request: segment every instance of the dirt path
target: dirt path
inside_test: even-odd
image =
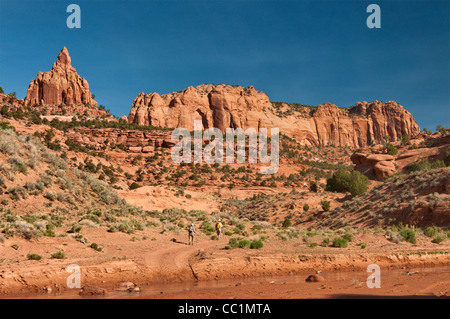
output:
[[[182,241],[177,239],[177,241],[164,245],[161,249],[155,250],[145,255],[144,262],[148,272],[154,277],[164,281],[173,281],[194,280],[198,279],[192,267],[190,260],[193,257],[199,254],[199,252],[204,253],[210,249],[214,249],[223,248],[223,242],[219,241],[198,241],[193,245],[188,245],[186,241]]]

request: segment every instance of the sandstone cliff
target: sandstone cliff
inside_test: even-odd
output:
[[[304,106],[299,104],[272,103],[264,92],[255,90],[252,86],[245,88],[239,86],[221,85],[201,85],[196,87],[190,87],[180,92],[160,95],[156,93],[145,94],[141,93],[134,99],[128,118],[129,123],[158,126],[166,128],[186,128],[193,131],[194,120],[202,120],[204,128],[216,127],[223,131],[227,128],[241,128],[245,129],[252,127],[256,129],[276,127],[280,129],[280,133],[287,135],[306,145],[327,145],[361,147],[384,142],[384,137],[389,136],[393,141],[401,139],[403,134],[414,136],[420,133],[420,129],[411,114],[400,105],[395,102],[358,102],[355,106],[348,108],[338,108],[335,104],[327,103],[313,107]]]
[[[77,74],[75,68],[71,66],[71,60],[67,48],[63,47],[58,56],[51,70],[47,72],[39,72],[35,80],[31,80],[25,100],[26,105],[42,104],[43,105],[56,105],[63,104],[67,105],[88,104],[93,106],[97,106],[97,102],[92,97],[89,87],[88,82]]]

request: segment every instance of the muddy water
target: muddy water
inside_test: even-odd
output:
[[[84,299],[137,298],[148,299],[159,298],[244,298],[331,298],[363,296],[431,296],[442,296],[450,297],[450,267],[448,268],[416,268],[385,270],[381,269],[381,289],[368,289],[366,281],[370,273],[363,271],[342,271],[326,272],[319,274],[326,279],[322,282],[309,283],[305,281],[309,274],[284,276],[260,277],[207,281],[198,281],[167,283],[156,283],[140,286],[141,292],[131,292],[109,289],[105,296],[82,297],[78,295],[79,289],[75,289],[62,292],[25,294],[12,296],[5,296],[8,298],[31,299]],[[438,286],[434,292],[432,288]]]

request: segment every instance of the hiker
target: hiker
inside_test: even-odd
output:
[[[217,238],[219,239],[221,235],[222,231],[223,225],[221,222],[221,219],[218,219],[218,223],[217,221],[216,225],[215,229],[216,227]]]
[[[191,241],[193,246],[194,244],[194,235],[196,232],[195,227],[193,223],[192,222],[188,229],[189,237],[188,245],[192,244],[191,243]]]

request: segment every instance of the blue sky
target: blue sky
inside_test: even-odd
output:
[[[30,81],[36,77],[37,72],[50,70],[61,47],[67,46],[77,72],[88,81],[97,101],[119,116],[129,113],[132,101],[139,92],[151,92],[166,93],[205,83],[251,85],[267,94],[272,101],[286,101],[314,105],[331,102],[341,107],[353,106],[357,101],[397,101],[412,113],[419,125],[434,130],[438,123],[450,128],[450,1],[401,1],[343,1],[278,1],[203,1],[195,0],[173,1],[120,1],[80,0],[26,1],[0,0],[0,84],[6,93],[16,91],[18,98],[24,98]],[[81,9],[81,29],[69,29],[66,24],[67,5],[77,3]],[[368,29],[366,8],[372,2],[381,7],[381,29]]]

